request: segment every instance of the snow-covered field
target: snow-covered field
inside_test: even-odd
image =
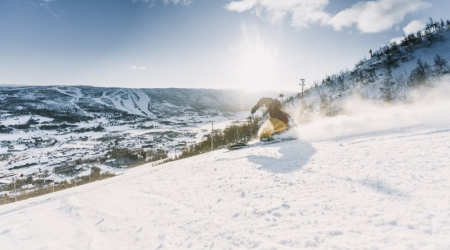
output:
[[[325,249],[450,249],[450,122],[437,125],[421,125],[320,140],[297,140],[263,146],[258,145],[235,151],[222,150],[154,167],[147,165],[132,169],[118,177],[0,207],[0,241],[3,249],[243,249],[247,248],[268,249],[298,249],[307,247]]]

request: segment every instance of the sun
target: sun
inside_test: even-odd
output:
[[[262,40],[258,32],[249,32],[247,28],[243,30],[243,36],[239,48],[238,63],[236,64],[238,68],[237,76],[240,87],[254,89],[267,89],[276,87],[276,79],[275,75],[276,67],[276,62],[278,51],[277,47],[269,45],[269,43]]]

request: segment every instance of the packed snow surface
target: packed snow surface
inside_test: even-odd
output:
[[[220,150],[198,156],[153,167],[149,164],[131,169],[121,176],[0,207],[0,241],[3,249],[248,249],[297,249],[306,247],[327,249],[450,249],[450,122],[431,125],[422,125],[351,135],[323,140],[296,140],[267,145],[257,145],[233,151]]]

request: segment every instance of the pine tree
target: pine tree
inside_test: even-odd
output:
[[[328,97],[323,93],[319,91],[320,101],[320,113],[326,116],[329,111],[329,106]]]
[[[416,34],[418,44],[419,43],[423,42],[422,41],[422,38],[423,36],[421,31],[419,30]]]
[[[408,40],[406,36],[406,34],[402,40],[400,45],[403,47],[409,46],[408,45]]]
[[[429,74],[430,69],[428,64],[425,62],[424,64],[419,58],[417,62],[417,67],[414,69],[413,70],[410,75],[410,81],[413,86],[423,85],[425,84]]]
[[[433,28],[436,26],[434,26],[435,24],[434,20],[430,17],[429,18],[429,23],[427,23],[427,25],[429,28],[431,32],[433,32]]]
[[[339,75],[337,79],[338,87],[340,94],[341,96],[342,94],[342,93],[345,89],[344,81],[344,77],[343,75]]]
[[[425,32],[427,35],[428,31],[429,33],[431,28],[430,24],[426,23],[425,28]]]
[[[448,67],[447,60],[441,57],[440,55],[436,54],[436,56],[434,58],[434,66],[439,73],[441,73],[447,69]]]
[[[392,74],[392,69],[398,68],[399,66],[398,60],[393,58],[389,53],[383,62],[383,65],[386,71],[386,75],[391,76]]]
[[[400,52],[398,44],[394,41],[394,43],[393,41],[390,45],[390,49],[392,53],[398,53]]]

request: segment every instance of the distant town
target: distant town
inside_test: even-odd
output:
[[[0,113],[0,121],[4,129],[0,135],[0,199],[11,199],[18,195],[22,195],[44,189],[50,190],[56,185],[60,187],[81,184],[87,176],[88,182],[95,172],[106,177],[114,176],[122,173],[129,168],[148,163],[156,165],[176,157],[188,146],[205,140],[210,135],[212,130],[217,134],[228,124],[241,120],[245,120],[245,115],[238,113],[224,113],[214,110],[200,112],[188,112],[176,117],[161,117],[157,119],[136,116],[135,119],[119,119],[115,117],[98,117],[92,120],[75,123],[53,122],[49,118],[32,115],[19,116],[6,112]]]

